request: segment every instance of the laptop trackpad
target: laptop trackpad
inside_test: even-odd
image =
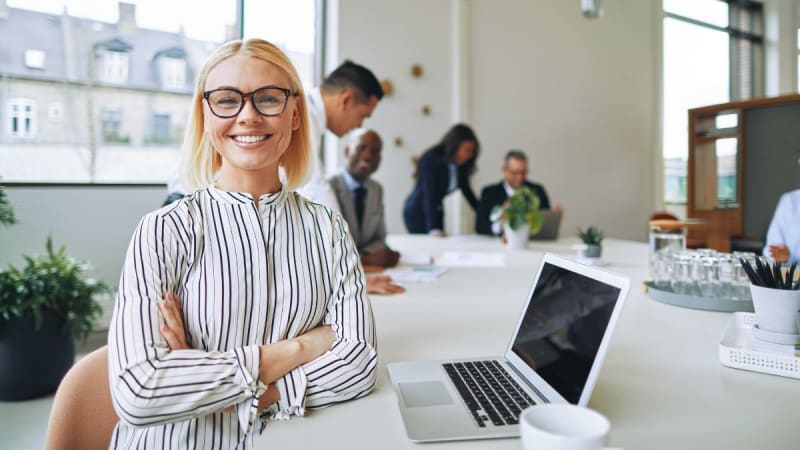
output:
[[[404,403],[405,407],[425,407],[432,406],[449,405],[454,403],[444,384],[439,381],[430,381],[426,382],[420,382],[398,383],[398,387]]]

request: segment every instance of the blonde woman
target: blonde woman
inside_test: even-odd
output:
[[[374,325],[358,254],[341,216],[294,193],[294,189],[304,182],[312,161],[304,93],[294,67],[277,47],[261,39],[225,43],[210,56],[198,76],[183,150],[184,184],[195,190],[181,200],[145,216],[135,232],[126,257],[109,334],[109,377],[115,409],[120,418],[110,448],[251,448],[254,435],[263,431],[268,419],[303,415],[307,408],[321,407],[366,395],[375,384],[377,360]]]

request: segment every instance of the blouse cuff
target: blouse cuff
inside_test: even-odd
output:
[[[292,415],[304,416],[305,412],[305,399],[308,381],[304,371],[299,367],[294,369],[276,381],[276,385],[280,393],[280,399],[273,406],[271,410],[271,417],[275,420],[286,420],[290,419]]]
[[[245,433],[251,432],[256,421],[259,398],[267,389],[267,386],[259,380],[260,350],[258,345],[233,349],[238,362],[239,369],[234,382],[243,389],[243,394],[249,397],[248,400],[241,402],[236,405],[237,415],[240,426]]]

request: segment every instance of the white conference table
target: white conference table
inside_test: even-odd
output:
[[[607,416],[612,424],[608,444],[628,450],[734,449],[800,449],[800,381],[725,367],[718,361],[718,344],[730,314],[687,309],[658,303],[648,298],[641,286],[648,277],[646,243],[605,239],[603,255],[607,270],[630,276],[633,285],[589,405]],[[422,236],[398,235],[389,237],[390,246],[408,254],[437,256],[447,251],[505,252],[505,268],[452,268],[433,283],[410,284],[403,295],[372,297],[378,337],[379,367],[377,386],[368,397],[316,411],[290,421],[272,423],[257,441],[256,448],[339,449],[520,449],[519,439],[505,439],[419,444],[407,440],[394,392],[387,377],[386,364],[393,361],[502,355],[525,301],[535,272],[544,251],[574,257],[574,239],[534,243],[526,250],[506,251],[497,239],[479,238],[460,241]]]

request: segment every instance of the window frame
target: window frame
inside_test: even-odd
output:
[[[729,25],[724,27],[663,10],[663,17],[677,20],[728,34],[730,42],[729,67],[730,92],[729,93],[730,101],[756,97],[763,95],[764,89],[764,19],[763,4],[758,2],[743,0],[715,0],[728,4]],[[753,56],[749,62],[751,84],[745,86],[739,73],[736,69],[742,66],[742,56],[735,45],[743,42],[760,46],[760,56]],[[740,26],[742,15],[750,19],[747,27]],[[760,32],[755,31],[751,28],[760,28]],[[753,23],[760,19],[760,24]]]
[[[98,65],[96,76],[98,81],[105,83],[116,84],[123,84],[128,80],[130,72],[130,57],[129,52],[106,49],[100,49],[96,50]]]
[[[37,127],[37,106],[35,101],[31,99],[22,97],[8,98],[6,113],[7,111],[6,134],[10,139],[19,140],[31,139],[36,137]],[[15,133],[14,126],[15,121],[24,123],[27,121],[28,126],[20,127]],[[24,128],[26,132],[17,131]]]
[[[182,89],[186,87],[186,75],[187,67],[185,58],[177,58],[164,55],[159,58],[159,62],[161,74],[161,82],[162,88],[170,90],[178,89]]]

